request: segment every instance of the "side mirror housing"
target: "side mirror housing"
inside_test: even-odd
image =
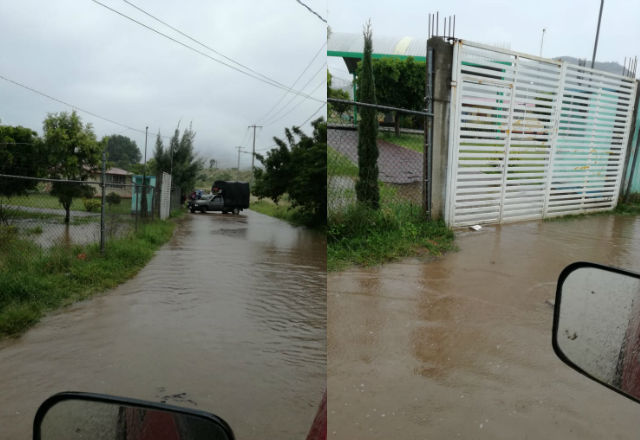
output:
[[[132,440],[234,440],[233,432],[226,422],[217,416],[201,411],[182,408],[169,405],[98,394],[73,392],[63,392],[48,398],[39,408],[34,419],[33,440],[83,440],[87,439]]]
[[[615,391],[635,401],[640,403],[640,274],[592,263],[579,262],[570,265],[562,271],[557,284],[553,329],[553,349],[561,360],[582,374]]]

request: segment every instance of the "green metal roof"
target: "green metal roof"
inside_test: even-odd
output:
[[[383,58],[389,58],[404,59],[412,57],[417,61],[426,62],[426,39],[415,38],[411,37],[379,37],[374,35],[373,40],[373,49],[372,58],[376,59]],[[326,55],[343,58],[350,72],[354,73],[358,60],[362,59],[363,55],[364,40],[362,34],[338,32],[332,32],[329,36]]]

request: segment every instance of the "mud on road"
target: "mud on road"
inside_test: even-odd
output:
[[[478,232],[459,232],[456,239],[460,250],[434,260],[412,259],[371,269],[356,269],[328,275],[328,336],[329,438],[336,439],[457,439],[634,439],[640,430],[640,406],[574,372],[557,359],[551,347],[552,307],[544,301],[554,298],[557,275],[570,262],[586,260],[640,271],[640,221],[632,217],[598,216],[567,221],[535,222],[484,228]]]
[[[325,385],[326,357],[326,245],[321,235],[251,211],[237,216],[208,213],[188,215],[182,222],[173,238],[136,277],[110,292],[52,314],[17,340],[0,342],[0,438],[30,439],[32,420],[38,405],[53,393],[72,390],[114,394],[196,408],[216,413],[228,421],[240,439],[304,438],[312,422]]]

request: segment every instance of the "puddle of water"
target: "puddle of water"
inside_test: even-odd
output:
[[[460,251],[432,260],[413,259],[372,269],[330,274],[328,281],[328,338],[329,434],[336,439],[369,438],[472,438],[476,439],[549,438],[577,439],[634,438],[638,430],[637,405],[574,372],[557,359],[551,347],[552,308],[545,301],[554,297],[557,275],[572,261],[585,260],[640,270],[640,220],[630,217],[600,216],[569,221],[535,222],[484,228],[479,232],[459,231],[457,241]]]
[[[99,220],[85,223],[73,224],[66,225],[58,221],[54,221],[43,219],[12,219],[11,224],[17,227],[22,237],[27,238],[43,248],[46,249],[59,245],[82,245],[100,242],[100,230],[101,228]],[[118,219],[113,219],[107,218],[105,224],[105,228],[107,239],[126,236],[125,235],[133,229],[133,225],[131,221],[125,221]]]
[[[37,405],[53,393],[64,390],[80,390],[120,395],[193,407],[219,414],[229,422],[240,439],[304,438],[320,401],[326,378],[326,244],[320,235],[250,211],[237,216],[208,213],[190,215],[185,219],[174,237],[136,277],[107,294],[75,305],[48,317],[18,340],[0,343],[0,387],[3,391],[0,409],[0,429],[6,438],[27,438]]]

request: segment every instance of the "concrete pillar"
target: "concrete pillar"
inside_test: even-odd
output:
[[[434,71],[433,86],[433,122],[431,178],[432,183],[431,208],[431,219],[443,219],[445,214],[447,171],[449,166],[448,161],[450,112],[451,78],[453,55],[453,46],[439,37],[434,37],[428,40],[429,47],[433,49],[433,67]]]

